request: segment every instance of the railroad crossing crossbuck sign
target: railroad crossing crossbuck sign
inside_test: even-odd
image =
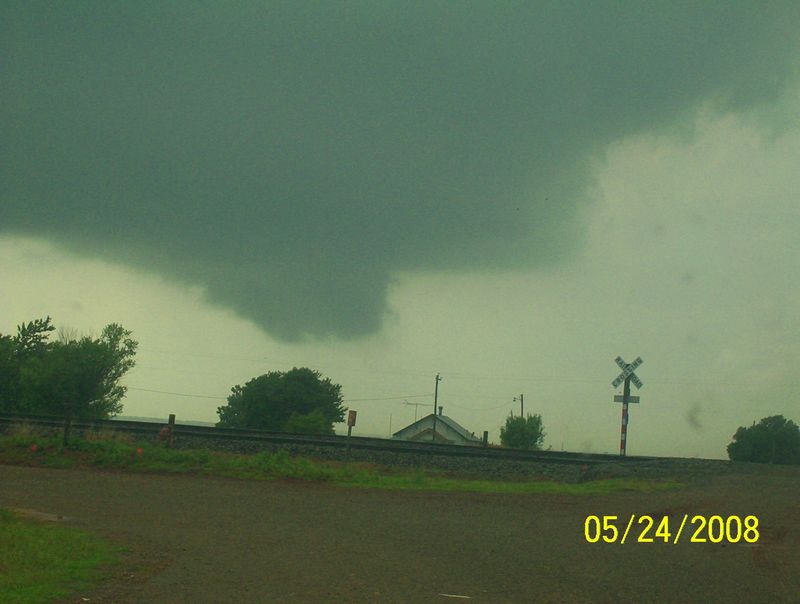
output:
[[[624,371],[611,383],[614,388],[618,387],[625,379],[630,377],[630,380],[639,390],[643,384],[635,374],[634,370],[640,366],[644,362],[639,356],[630,364],[626,364],[622,357],[618,356],[615,360],[616,364]]]
[[[618,366],[622,369],[622,373],[612,382],[612,386],[616,388],[624,382],[624,386],[623,395],[614,395],[614,402],[620,402],[623,404],[621,425],[620,446],[620,455],[624,457],[626,453],[627,429],[629,419],[628,410],[629,403],[639,403],[640,397],[630,395],[630,383],[633,383],[638,390],[644,385],[634,372],[644,361],[638,356],[631,364],[627,364],[619,355],[615,360]]]

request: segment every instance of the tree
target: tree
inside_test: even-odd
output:
[[[0,413],[25,413],[25,390],[23,386],[23,376],[30,373],[32,369],[41,364],[42,359],[49,349],[48,336],[54,329],[49,316],[45,319],[38,319],[17,326],[17,335],[13,337],[0,334]]]
[[[122,409],[121,401],[127,389],[118,382],[134,364],[133,357],[137,343],[129,338],[130,333],[114,323],[105,327],[100,339],[84,338],[54,344],[43,372],[45,391],[41,393],[43,398],[51,401],[57,410],[61,406],[77,417],[88,419],[105,419],[118,414]]]
[[[89,419],[105,419],[117,414],[123,409],[121,401],[127,389],[118,382],[133,365],[137,343],[130,337],[132,333],[116,323],[107,325],[97,340],[86,336],[78,340],[63,338],[56,342],[48,342],[49,332],[54,330],[48,318],[19,326],[17,337],[0,336],[0,412],[47,415],[63,415],[68,421],[73,417]]]
[[[344,410],[340,384],[333,384],[329,378],[323,378],[319,372],[306,368],[294,368],[287,372],[271,372],[249,380],[244,387],[237,385],[232,388],[227,405],[217,408],[220,419],[216,426],[290,432],[333,434],[333,424],[344,421]]]
[[[19,381],[19,367],[14,339],[10,336],[0,334],[0,413],[9,413],[17,398],[17,392]]]
[[[18,332],[15,341],[18,355],[22,357],[33,354],[42,354],[47,350],[49,333],[56,329],[51,323],[51,319],[48,315],[45,319],[37,319],[26,324],[24,323],[16,327]]]
[[[545,435],[542,419],[539,414],[529,414],[525,417],[510,415],[506,420],[505,425],[500,428],[500,437],[502,445],[506,447],[531,450],[538,450],[542,447]]]
[[[733,440],[727,447],[729,458],[733,461],[743,461],[784,464],[800,464],[800,427],[792,421],[785,418],[781,415],[762,418],[757,425],[754,421],[750,427],[739,427],[733,436]]]
[[[0,413],[24,413],[37,411],[29,409],[29,404],[32,397],[30,391],[31,378],[37,375],[40,370],[45,356],[50,350],[49,333],[55,329],[51,324],[51,318],[39,319],[18,325],[16,336],[0,335]]]

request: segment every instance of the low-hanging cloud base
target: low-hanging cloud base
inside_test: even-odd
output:
[[[304,3],[202,6],[139,2],[126,6],[5,3],[1,9],[4,67],[0,76],[0,231],[46,238],[76,252],[140,267],[204,289],[207,299],[251,320],[278,339],[292,341],[313,337],[355,338],[379,331],[387,309],[387,292],[397,271],[473,271],[555,266],[581,250],[590,160],[613,142],[646,130],[663,131],[705,102],[724,110],[741,110],[775,100],[797,73],[800,4],[792,3],[621,7],[615,4],[517,6],[477,3],[322,5],[311,11]]]

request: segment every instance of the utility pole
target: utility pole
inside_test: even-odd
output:
[[[520,393],[519,398],[515,397],[512,400],[516,402],[518,399],[520,403],[520,416],[524,418],[524,395]]]
[[[435,442],[436,432],[437,411],[438,399],[438,385],[442,378],[438,372],[435,379],[435,393],[433,413],[433,425],[432,442]]]

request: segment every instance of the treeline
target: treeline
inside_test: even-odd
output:
[[[138,344],[131,336],[131,332],[116,323],[106,325],[98,338],[62,336],[52,339],[54,328],[50,316],[18,325],[16,335],[0,335],[0,414],[59,416],[65,418],[65,441],[68,436],[71,419],[109,419],[121,412],[126,389],[119,381],[135,364],[134,358]],[[286,372],[270,372],[252,379],[243,386],[234,386],[225,406],[218,408],[219,426],[237,427],[310,434],[334,434],[333,424],[344,420],[344,411],[340,385],[308,368],[295,368]]]

